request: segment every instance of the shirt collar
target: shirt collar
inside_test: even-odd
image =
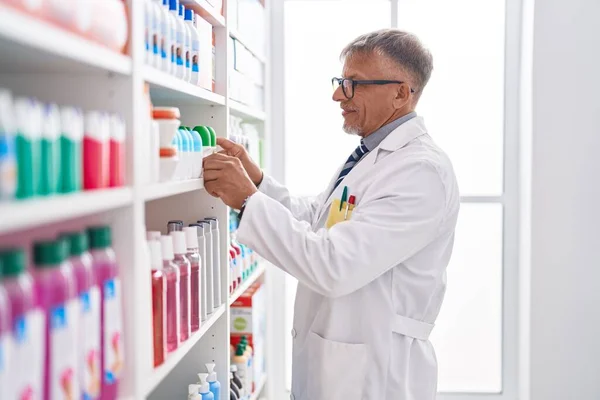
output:
[[[370,151],[374,149],[381,144],[382,141],[393,131],[401,125],[406,122],[417,116],[416,112],[411,112],[383,126],[362,140],[362,142],[367,148]]]

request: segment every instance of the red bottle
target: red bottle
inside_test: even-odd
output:
[[[110,120],[110,146],[109,169],[109,187],[119,187],[124,186],[125,180],[125,140],[126,134],[125,123],[121,117],[117,115],[111,115]]]
[[[83,143],[83,185],[85,190],[99,189],[108,187],[109,181],[109,164],[110,150],[109,146],[110,132],[110,126],[108,116],[99,112],[94,111],[86,113],[85,121],[85,133]]]
[[[167,288],[165,276],[162,270],[162,259],[160,242],[154,240],[148,242],[150,257],[152,292],[152,311],[153,343],[154,357],[153,364],[155,368],[165,362],[167,354],[167,349],[166,340],[167,336],[166,327],[166,302]]]

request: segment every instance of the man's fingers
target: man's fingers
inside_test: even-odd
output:
[[[220,176],[220,170],[212,169],[205,170],[204,173],[204,182],[211,182],[217,180]]]
[[[222,169],[234,158],[223,154],[216,153],[208,157],[203,160],[203,165],[205,170],[210,169]]]
[[[228,139],[219,137],[220,138],[216,138],[216,144],[223,148],[226,151],[231,151],[235,149],[238,145],[234,142]]]

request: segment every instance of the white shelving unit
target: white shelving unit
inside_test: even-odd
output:
[[[268,138],[267,111],[255,109],[228,99],[229,36],[239,36],[227,27],[226,18],[206,0],[181,0],[212,24],[216,39],[216,87],[214,92],[185,82],[145,64],[144,31],[144,0],[126,0],[129,22],[129,38],[126,54],[119,54],[68,31],[2,5],[0,12],[0,87],[10,89],[15,96],[33,96],[44,102],[78,106],[85,110],[100,110],[122,114],[127,126],[126,152],[127,187],[86,192],[0,204],[0,247],[17,245],[29,248],[33,239],[52,237],[67,229],[80,229],[93,224],[104,223],[112,226],[113,246],[118,257],[123,296],[125,367],[120,380],[119,399],[167,399],[186,398],[188,384],[197,382],[197,373],[205,371],[204,363],[215,361],[217,374],[224,388],[228,387],[230,348],[230,306],[258,277],[267,273],[264,264],[229,297],[228,234],[229,209],[219,200],[205,193],[203,179],[149,184],[145,182],[147,157],[144,151],[147,141],[144,84],[148,84],[153,106],[179,106],[183,125],[208,125],[213,127],[219,137],[227,137],[230,113],[257,124],[263,138]],[[155,369],[152,365],[151,292],[144,234],[148,230],[165,230],[168,219],[181,219],[187,224],[208,216],[216,216],[220,222],[220,253],[223,301],[194,334]],[[257,399],[269,381],[264,375],[253,398]],[[223,390],[222,400],[229,399],[229,390]],[[258,55],[264,63],[267,55]]]

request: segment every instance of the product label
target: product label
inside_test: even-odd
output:
[[[176,35],[176,44],[177,42],[176,49],[176,59],[177,65],[183,65],[184,61],[183,51],[184,51],[183,33],[179,31],[178,31]]]
[[[10,394],[9,389],[8,368],[10,361],[10,344],[9,340],[10,336],[9,334],[0,335],[0,399],[8,399]]]
[[[173,27],[171,30],[170,40],[171,46],[171,62],[174,63],[176,62],[176,46],[177,48],[174,38],[175,40],[175,30]]]
[[[11,374],[11,394],[9,399],[42,399],[42,385],[45,347],[44,346],[44,334],[45,318],[42,310],[36,309],[17,319],[13,327],[12,343],[10,346],[12,350],[11,359],[11,370],[18,371],[27,371],[27,373]]]
[[[98,287],[94,286],[88,291],[81,294],[79,298],[80,304],[80,318],[79,341],[80,348],[79,357],[80,384],[82,391],[82,400],[88,400],[98,398],[101,384],[100,343],[100,293]]]
[[[167,51],[166,40],[168,29],[167,23],[163,20],[161,23],[161,28],[160,47],[161,57],[165,59],[167,58]]]
[[[13,197],[16,189],[16,162],[14,153],[15,149],[12,142],[12,138],[0,132],[0,199],[5,197],[9,198]]]
[[[103,345],[104,349],[104,379],[107,384],[112,384],[117,381],[123,368],[124,356],[122,340],[123,340],[122,329],[121,304],[121,292],[120,281],[117,277],[113,279],[107,280],[104,284],[104,299],[103,303],[104,313],[104,341]]]
[[[50,395],[52,399],[74,399],[79,392],[79,383],[77,377],[77,349],[73,344],[77,341],[78,303],[75,299],[64,304],[50,309],[50,347],[51,354],[50,377]]]
[[[199,40],[195,39],[197,40],[192,40],[192,71],[195,72],[199,72]]]

